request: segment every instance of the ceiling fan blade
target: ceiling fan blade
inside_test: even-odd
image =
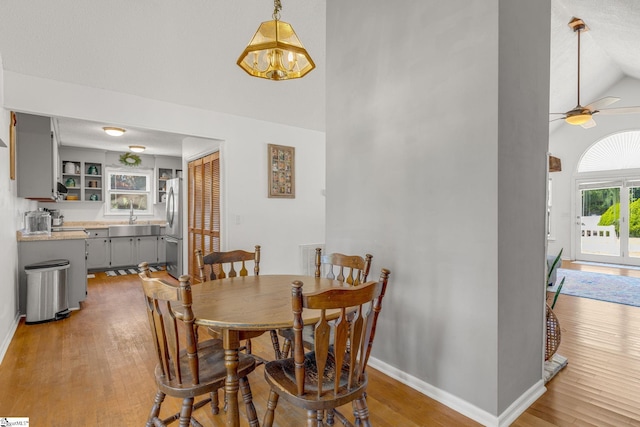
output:
[[[623,107],[606,109],[602,109],[597,111],[598,114],[608,115],[625,114],[640,113],[640,106],[635,106],[631,107]]]
[[[555,121],[562,120],[563,120],[567,117],[562,116],[564,117],[560,117],[552,119],[549,121],[550,123]]]
[[[590,104],[586,105],[585,108],[586,108],[593,111],[607,106],[619,101],[621,99],[617,97],[606,97],[595,101]]]
[[[592,117],[590,120],[580,125],[582,127],[586,129],[591,128],[596,126],[596,123],[594,119]]]

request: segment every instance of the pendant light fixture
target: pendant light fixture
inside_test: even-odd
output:
[[[282,80],[293,79],[302,77],[315,68],[315,64],[301,42],[290,24],[280,20],[280,12],[282,8],[280,0],[274,0],[273,20],[262,23],[246,48],[240,56],[237,62],[239,66],[252,76],[273,80]]]

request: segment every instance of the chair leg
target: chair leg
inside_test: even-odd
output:
[[[183,399],[183,402],[180,414],[179,423],[179,427],[189,427],[191,420],[191,414],[192,414],[194,398],[192,397]]]
[[[288,358],[290,350],[291,350],[291,340],[287,339],[284,340],[282,351],[282,358]]]
[[[249,382],[247,377],[244,377],[239,380],[239,384],[242,397],[245,404],[247,415],[248,420],[251,427],[259,427],[259,423],[256,412],[255,407],[252,400],[252,394]]]
[[[252,354],[252,346],[251,339],[247,339],[246,341],[245,339],[245,348],[246,354]]]
[[[322,415],[318,415],[323,411],[311,410],[307,410],[307,420],[306,427],[323,427],[321,416]]]
[[[210,392],[211,404],[211,411],[213,415],[215,415],[219,414],[219,407],[218,390],[213,390],[215,391]]]
[[[284,358],[280,350],[279,340],[278,336],[277,331],[271,329],[270,333],[272,344],[274,350],[275,358],[276,360]]]
[[[272,390],[271,389],[269,396],[267,404],[267,409],[264,416],[263,423],[263,427],[272,427],[274,419],[274,413],[279,399],[279,395]]]
[[[147,422],[146,427],[153,427],[153,419],[158,417],[160,410],[160,408],[165,398],[165,394],[162,391],[158,390],[155,396],[153,405]]]
[[[356,414],[356,419],[357,425],[361,425],[364,427],[372,427],[369,418],[369,413],[368,406],[366,401],[366,397],[364,395],[357,399],[353,403],[354,411],[357,415]]]
[[[334,415],[335,413],[333,409],[328,409],[330,410],[327,410],[326,420],[326,424],[329,426],[333,426],[335,424],[334,419]]]

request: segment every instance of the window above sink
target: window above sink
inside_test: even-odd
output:
[[[140,169],[132,170],[117,168],[105,167],[106,175],[105,215],[125,215],[130,214],[133,206],[133,215],[153,215],[153,204],[152,193],[153,171]]]

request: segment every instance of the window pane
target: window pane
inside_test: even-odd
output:
[[[110,190],[144,191],[148,191],[147,184],[147,176],[140,175],[126,174],[112,174],[110,178]]]
[[[133,204],[133,209],[137,211],[140,210],[147,210],[148,206],[148,194],[135,194],[111,192],[110,195],[110,207],[112,211],[129,211],[131,208],[131,204]]]

